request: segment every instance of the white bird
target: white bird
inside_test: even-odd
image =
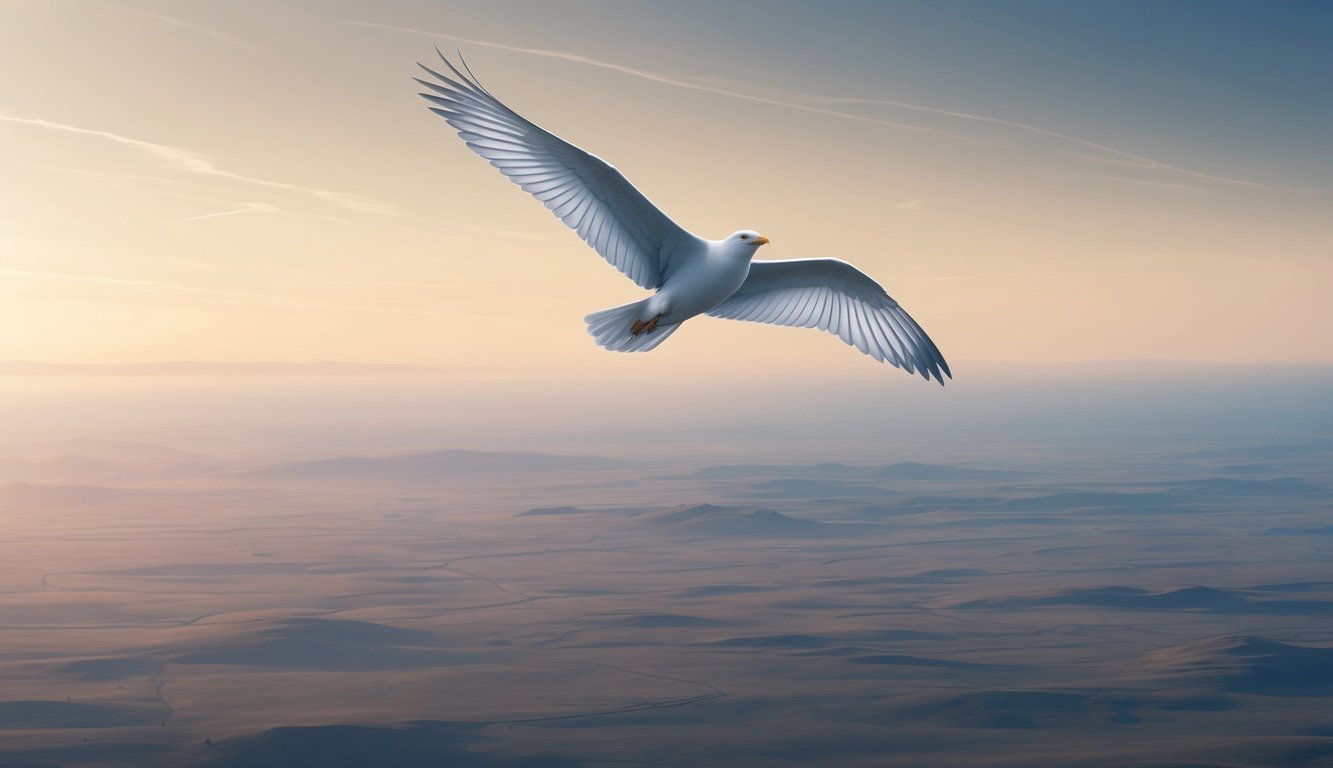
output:
[[[923,330],[879,284],[847,262],[831,258],[770,261],[752,258],[769,239],[752,230],[740,230],[719,241],[696,236],[670,219],[610,164],[526,120],[487,92],[463,61],[461,70],[440,53],[453,78],[419,64],[436,82],[413,78],[431,92],[419,94],[432,103],[431,110],[445,119],[472,150],[545,205],[603,257],[642,288],[656,291],[645,299],[587,315],[587,329],[601,347],[616,351],[647,351],[657,347],[689,318],[700,315],[827,330],[871,357],[942,383],[951,372],[940,351]]]

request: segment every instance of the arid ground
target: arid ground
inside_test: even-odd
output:
[[[242,415],[146,415],[138,433],[123,424],[79,430],[16,415],[0,469],[0,766],[820,765],[825,766],[1333,766],[1333,453],[1329,408],[1314,388],[1251,413],[1209,395],[1183,409],[1161,395],[1059,401],[1043,423],[1039,403],[1010,399],[996,418],[978,425],[926,412],[876,436],[849,428],[845,443],[821,431],[803,449],[791,434],[720,447],[695,426],[614,440],[549,432],[532,450],[509,450],[410,419],[328,435],[307,415],[278,426]],[[66,407],[87,395],[63,392]]]

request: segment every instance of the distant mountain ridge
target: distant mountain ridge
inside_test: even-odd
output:
[[[331,361],[297,362],[240,362],[173,361],[150,363],[92,363],[72,364],[25,361],[0,361],[0,376],[99,375],[125,376],[154,375],[413,375],[439,373],[443,369],[407,364],[356,363]]]
[[[702,503],[676,506],[639,516],[635,519],[678,532],[699,535],[817,536],[837,528],[817,521],[792,517],[773,510],[759,507],[743,507],[723,506]]]
[[[0,487],[0,509],[32,507],[43,507],[51,505],[82,505],[93,504],[120,499],[126,496],[126,492],[97,486],[79,485],[48,485],[23,482],[13,482]]]
[[[122,467],[131,466],[163,466],[184,462],[213,462],[214,458],[198,453],[184,451],[153,444],[99,439],[72,439],[51,441],[31,441],[0,444],[0,456],[33,461],[44,461],[65,457],[97,460]]]
[[[1031,473],[1017,470],[981,469],[911,462],[900,462],[888,465],[872,466],[861,466],[832,462],[811,464],[742,464],[722,465],[704,468],[691,473],[690,477],[701,479],[790,478],[841,480],[853,479],[860,480],[940,481],[979,480],[1004,480],[1030,477]]]
[[[602,470],[636,466],[637,462],[603,457],[549,454],[526,452],[487,452],[453,449],[377,457],[350,456],[275,464],[243,471],[242,476],[294,479],[385,479],[424,478],[485,473]]]

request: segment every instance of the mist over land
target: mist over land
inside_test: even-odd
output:
[[[752,382],[550,379],[542,389],[499,375],[485,387],[438,375],[25,375],[0,378],[0,536],[0,766],[724,765],[1295,766],[1333,761],[1333,396],[1328,368],[1142,365],[972,371],[946,390],[869,375],[832,385],[813,374]]]

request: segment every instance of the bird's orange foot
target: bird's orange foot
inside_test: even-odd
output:
[[[653,331],[656,328],[661,316],[660,314],[645,322],[639,321],[634,322],[631,328],[631,332],[632,336],[637,336],[641,334]]]

